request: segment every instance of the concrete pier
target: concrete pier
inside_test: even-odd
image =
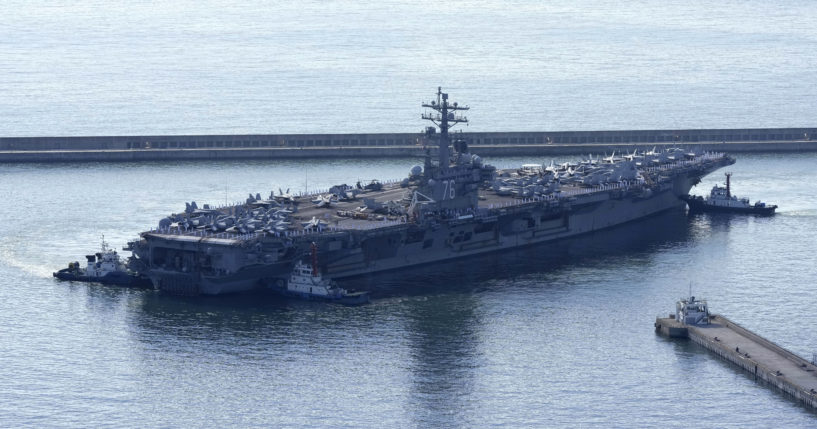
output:
[[[389,134],[214,135],[128,136],[50,137],[0,137],[0,162],[61,162],[217,160],[226,159],[280,159],[390,157],[420,157],[425,153],[421,134],[395,133]],[[630,151],[637,147],[650,149],[683,146],[700,150],[735,153],[740,152],[784,152],[817,150],[817,128],[788,128],[784,129],[727,129],[536,132],[468,132],[465,137],[480,156],[550,156]]]
[[[711,324],[693,325],[682,324],[673,317],[657,318],[655,325],[656,331],[664,336],[687,338],[754,375],[756,379],[762,380],[791,396],[795,399],[817,411],[817,366],[803,358],[719,315],[711,315]]]

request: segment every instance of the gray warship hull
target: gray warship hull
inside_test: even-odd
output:
[[[327,254],[326,273],[335,278],[344,278],[369,274],[381,271],[394,270],[489,252],[493,252],[559,240],[616,226],[685,205],[671,190],[666,190],[646,199],[607,194],[598,196],[596,201],[586,202],[570,207],[568,211],[546,211],[533,206],[508,209],[485,222],[456,222],[440,226],[437,230],[424,234],[422,242],[406,243],[404,233],[399,231],[389,234],[389,239],[379,240],[376,249],[349,253],[341,251]]]
[[[295,261],[304,254],[305,247],[314,241],[319,246],[322,274],[335,279],[344,279],[391,270],[406,269],[436,262],[564,239],[635,221],[668,210],[683,207],[686,203],[681,199],[705,174],[735,161],[724,156],[682,171],[655,184],[593,191],[575,196],[529,201],[511,198],[494,204],[494,208],[480,210],[472,217],[442,219],[423,224],[405,222],[366,229],[338,229],[282,239],[267,235],[249,242],[221,237],[217,234],[194,236],[158,231],[144,233],[139,251],[140,256],[150,264],[140,272],[152,280],[155,288],[174,294],[195,295],[214,295],[243,292],[278,286],[286,279]],[[183,260],[182,268],[166,266],[169,259]]]
[[[682,199],[703,176],[735,160],[724,154],[688,152],[677,148],[661,153],[654,151],[595,159],[545,168],[532,163],[517,170],[498,171],[469,152],[466,140],[449,136],[451,126],[468,121],[457,113],[469,108],[448,101],[447,95],[438,89],[437,100],[423,105],[434,112],[422,116],[440,128],[427,127],[424,139],[436,143],[436,160],[428,150],[423,167],[416,165],[401,183],[348,186],[341,184],[323,193],[293,196],[280,190],[266,199],[251,194],[246,203],[216,208],[186,204],[185,213],[171,215],[161,220],[157,229],[141,233],[139,240],[132,242],[131,269],[150,279],[156,289],[175,294],[214,295],[283,287],[294,266],[314,249],[312,266],[330,279],[346,279],[385,271],[405,269],[448,260],[560,240],[632,222],[686,204]]]

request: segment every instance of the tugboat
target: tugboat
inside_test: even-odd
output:
[[[683,298],[676,302],[676,310],[674,314],[670,312],[669,317],[665,318],[658,316],[654,324],[656,331],[672,338],[689,338],[689,327],[708,325],[716,316],[710,314],[706,300],[697,299],[690,294],[689,298],[683,299]],[[716,342],[718,337],[715,337]]]
[[[676,304],[676,310],[675,319],[686,325],[693,325],[710,324],[710,314],[706,300],[696,300],[695,296],[691,296],[687,299],[681,299]]]
[[[763,215],[773,215],[778,205],[768,205],[764,202],[758,201],[751,205],[749,198],[739,198],[731,194],[731,187],[730,180],[732,173],[725,173],[726,177],[726,187],[715,185],[712,189],[709,197],[705,198],[700,196],[695,196],[687,195],[683,198],[688,204],[691,213],[702,212],[721,212],[744,213]]]
[[[659,316],[655,319],[655,331],[672,338],[689,338],[689,327],[702,327],[710,324],[715,317],[720,317],[713,314],[709,314],[709,307],[704,299],[695,299],[691,292],[689,298],[679,300],[675,304],[675,313],[670,313],[668,318]],[[718,341],[718,337],[715,337],[715,341]]]
[[[88,282],[95,282],[105,284],[133,287],[149,287],[152,285],[149,280],[134,273],[128,270],[125,264],[120,258],[116,251],[109,247],[105,241],[103,235],[101,246],[101,251],[91,255],[86,255],[87,263],[86,267],[82,268],[78,262],[72,262],[68,264],[68,268],[62,269],[52,275],[61,280]]]
[[[347,305],[357,305],[364,304],[369,302],[369,292],[363,291],[349,291],[339,287],[336,283],[329,279],[325,278],[318,272],[317,255],[317,245],[312,242],[311,249],[312,264],[305,264],[299,260],[294,267],[287,282],[286,287],[278,291],[288,296],[292,296],[307,299],[322,300],[336,302]]]

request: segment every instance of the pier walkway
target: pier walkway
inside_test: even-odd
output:
[[[669,337],[686,337],[716,354],[722,358],[737,365],[752,374],[758,379],[762,380],[795,398],[800,402],[817,410],[817,366],[803,358],[719,315],[711,315],[710,324],[690,325],[682,324],[673,317],[657,319],[655,323],[656,331]]]

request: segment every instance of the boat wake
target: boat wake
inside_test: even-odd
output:
[[[11,249],[6,246],[0,247],[0,264],[21,270],[27,274],[38,277],[48,278],[52,276],[52,271],[50,267],[34,264],[19,255],[15,254],[12,249]]]
[[[804,209],[802,210],[784,211],[779,213],[779,215],[787,217],[808,218],[812,218],[817,217],[817,209]]]

